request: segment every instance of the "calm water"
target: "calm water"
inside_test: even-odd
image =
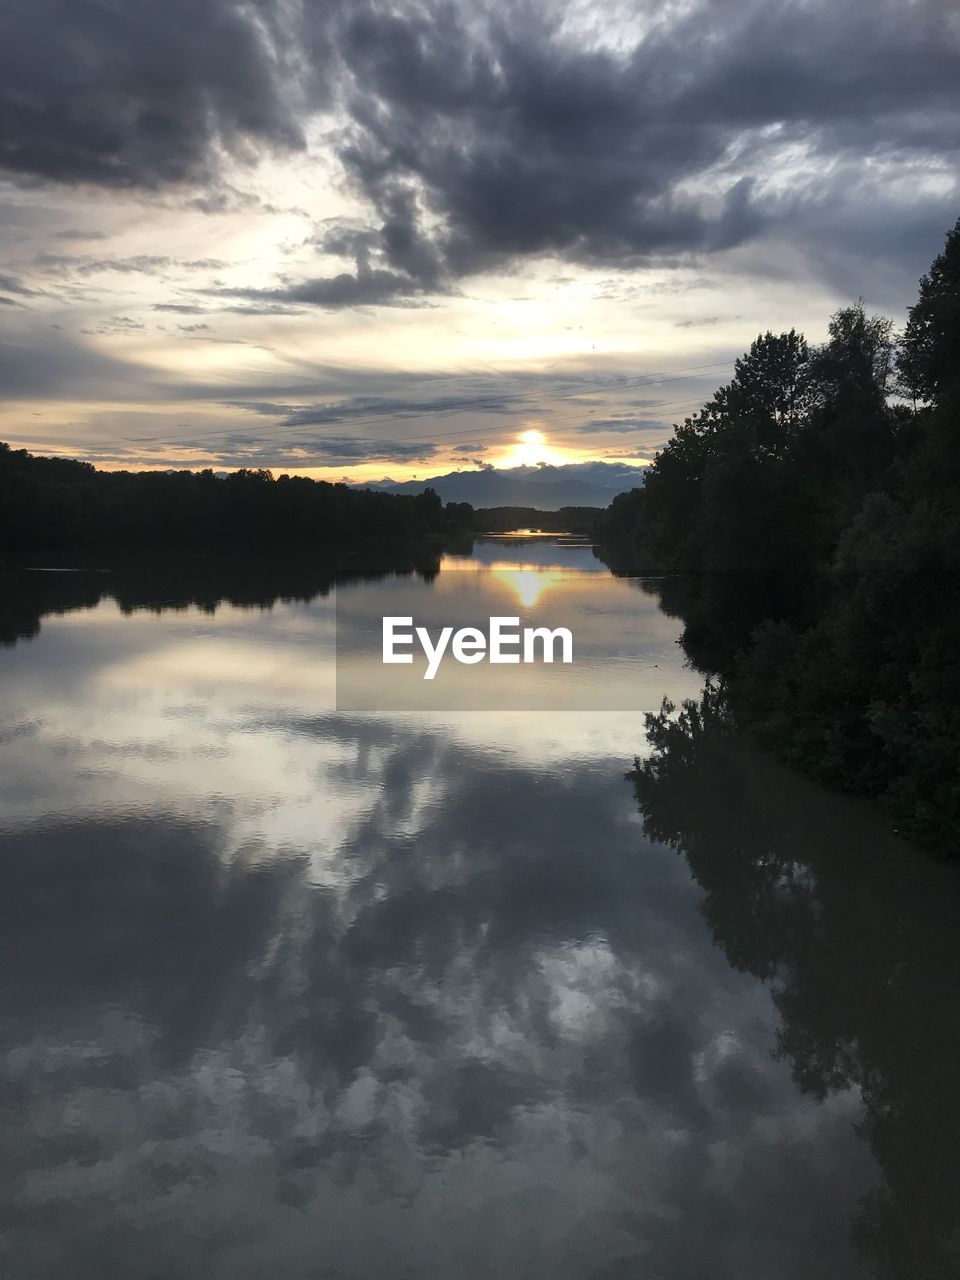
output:
[[[960,1276],[960,886],[956,874],[913,855],[867,810],[790,778],[731,738],[708,699],[675,730],[646,730],[642,711],[701,696],[705,684],[676,642],[682,625],[659,608],[662,584],[611,578],[589,549],[559,540],[500,540],[384,580],[356,565],[336,589],[324,568],[194,562],[98,572],[8,573],[0,582],[0,1189],[0,1277],[112,1280],[518,1277],[551,1280],[797,1280]],[[574,700],[553,711],[512,711],[509,690],[497,685],[491,711],[409,711],[335,710],[334,599],[350,618],[376,615],[386,590],[425,610],[466,592],[478,613],[565,611],[586,642]],[[625,780],[637,754],[647,767]]]

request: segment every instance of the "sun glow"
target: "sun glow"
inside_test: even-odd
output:
[[[584,574],[580,571],[558,566],[507,560],[495,560],[485,564],[450,556],[444,558],[444,572],[435,587],[439,593],[458,590],[457,578],[464,573],[491,578],[503,594],[510,597],[525,608],[533,608],[546,592],[554,593],[563,590],[570,590]]]
[[[506,468],[524,466],[536,466],[541,464],[558,465],[575,460],[578,452],[550,445],[544,432],[535,428],[528,428],[519,433],[515,442],[507,446],[503,454],[491,460],[496,467]]]
[[[521,604],[528,608],[535,605],[545,590],[555,589],[569,579],[569,572],[544,569],[537,566],[510,565],[508,566],[491,566],[493,575],[513,592]]]

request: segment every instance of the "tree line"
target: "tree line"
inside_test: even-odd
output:
[[[199,471],[103,472],[80,460],[33,455],[0,442],[0,552],[104,546],[153,549],[180,545],[255,546],[280,543],[301,545],[352,545],[357,538],[389,543],[404,539],[508,531],[524,526],[547,531],[591,533],[599,508],[569,507],[544,512],[530,507],[499,507],[476,511],[469,502],[443,502],[432,487],[417,495],[399,495],[286,475],[275,478],[268,469],[243,469],[224,475],[208,469]]]
[[[502,533],[525,529],[540,532],[573,533],[591,536],[602,508],[586,506],[565,506],[555,510],[543,510],[532,507],[506,506],[474,509],[468,504],[447,504],[458,511],[461,505],[469,508],[469,513],[463,520],[466,527],[470,527],[477,533]]]
[[[242,546],[285,543],[304,545],[352,545],[358,538],[384,541],[449,536],[462,530],[462,512],[451,511],[431,488],[418,495],[397,495],[287,475],[275,478],[269,470],[242,469],[222,476],[211,471],[103,471],[84,461],[33,455],[0,442],[0,552],[116,545],[124,548],[187,545]]]
[[[721,673],[726,712],[789,763],[837,788],[882,797],[911,836],[943,850],[960,849],[960,405],[960,220],[921,284],[902,333],[858,303],[833,315],[825,344],[812,347],[798,331],[762,334],[736,363],[733,379],[679,426],[649,468],[643,487],[615,499],[600,521],[600,534],[614,567],[688,574],[682,586],[663,585],[687,624],[683,642],[699,665]]]

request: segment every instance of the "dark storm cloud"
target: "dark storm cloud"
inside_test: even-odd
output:
[[[426,285],[439,285],[445,273],[445,265],[439,252],[419,226],[420,213],[416,197],[410,189],[397,186],[383,190],[380,205],[385,220],[376,232],[358,223],[337,219],[327,220],[319,226],[313,242],[321,252],[355,258],[358,274],[370,271],[372,256],[382,250],[392,266],[410,278]]]
[[[447,4],[315,3],[299,14],[274,0],[247,7],[234,0],[175,0],[162,6],[136,0],[110,11],[63,0],[8,5],[0,34],[0,165],[33,178],[147,188],[192,182],[195,208],[224,209],[216,159],[224,148],[242,157],[302,145],[302,125],[321,107],[335,105],[340,123],[326,141],[371,212],[368,223],[327,222],[315,231],[318,252],[352,260],[352,269],[225,295],[255,303],[293,303],[330,308],[393,303],[447,290],[463,275],[539,254],[619,267],[722,250],[778,235],[814,248],[822,239],[846,253],[863,252],[855,232],[861,217],[912,266],[921,265],[944,231],[944,207],[956,199],[956,188],[907,209],[885,184],[884,164],[917,168],[955,160],[960,134],[960,53],[950,5],[941,0],[899,4],[775,2],[759,8],[730,0],[626,20],[618,13],[617,47],[605,49],[543,7],[474,9]],[[817,183],[794,180],[784,156],[801,154]]]
[[[344,144],[343,158],[354,179],[385,216],[383,250],[387,263],[395,262],[388,235],[401,183],[421,188],[425,204],[443,219],[442,249],[446,266],[455,276],[516,256],[552,253],[607,260],[737,241],[751,219],[747,186],[734,184],[709,219],[693,200],[674,191],[676,181],[719,159],[726,144],[714,128],[670,120],[646,102],[641,78],[631,66],[602,53],[587,54],[541,35],[529,43],[501,31],[494,53],[477,56],[452,16],[437,24],[412,16],[405,20],[371,15],[356,19],[347,33],[346,55],[357,82],[353,126]],[[394,53],[386,60],[380,52],[388,41]],[[374,107],[380,96],[390,105],[385,112]]]
[[[318,227],[313,243],[321,254],[353,258],[355,272],[313,279],[281,289],[280,297],[330,308],[355,305],[397,303],[410,300],[426,292],[449,291],[450,265],[440,244],[435,244],[421,226],[421,213],[415,193],[406,186],[390,183],[377,193],[376,207],[383,220],[378,229],[342,219],[329,219]]]
[[[326,277],[318,277],[270,288],[218,288],[205,291],[206,295],[220,298],[245,300],[249,303],[273,306],[289,303],[299,303],[333,310],[356,306],[397,305],[425,293],[428,283],[398,272],[365,266],[358,261],[357,270]]]
[[[415,283],[396,273],[385,271],[372,271],[364,273],[341,273],[332,277],[322,277],[306,280],[297,284],[270,289],[224,289],[213,291],[217,296],[247,299],[253,302],[298,302],[333,309],[362,305],[384,304],[419,291]]]
[[[886,6],[880,22],[874,6],[772,5],[760,10],[729,4],[698,8],[670,22],[659,22],[627,53],[606,52],[566,39],[546,21],[494,22],[480,41],[452,9],[356,12],[344,31],[340,47],[353,78],[352,121],[342,145],[342,157],[355,182],[383,216],[381,251],[385,264],[420,276],[393,251],[388,232],[401,208],[409,240],[426,224],[411,194],[442,228],[433,240],[452,276],[528,255],[557,254],[587,262],[639,263],[653,256],[730,248],[775,229],[794,209],[790,196],[770,197],[757,183],[784,146],[802,141],[827,163],[833,154],[849,151],[852,164],[862,156],[924,159],[945,149],[960,123],[960,60],[946,5],[929,0],[912,6]],[[941,232],[938,214],[925,218],[925,252]],[[827,189],[819,198],[826,218],[837,194]],[[855,204],[859,183],[839,174]],[[695,193],[710,171],[712,195]],[[896,213],[890,212],[888,233],[895,233]]]
[[[244,155],[264,146],[301,147],[301,134],[286,97],[289,52],[279,5],[268,1],[247,7],[227,0],[130,0],[110,7],[67,0],[13,0],[0,18],[0,152],[3,167],[15,174],[67,182],[151,189],[186,181],[202,181],[212,176],[219,147]]]

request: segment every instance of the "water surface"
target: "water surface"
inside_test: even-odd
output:
[[[945,1280],[960,1273],[959,891],[956,875],[905,849],[874,813],[790,777],[731,736],[677,642],[682,624],[660,609],[658,583],[612,578],[587,546],[546,538],[482,541],[472,554],[340,572],[318,565],[183,561],[70,573],[9,573],[2,581],[0,695],[0,1275],[132,1280],[483,1277],[709,1280],[904,1277]],[[387,588],[427,608],[466,586],[476,611],[535,610],[559,593],[588,644],[596,708],[522,711],[501,697],[499,711],[335,709],[334,602],[371,617]],[[665,697],[698,703],[677,728],[644,724]]]

